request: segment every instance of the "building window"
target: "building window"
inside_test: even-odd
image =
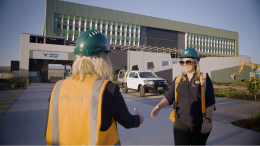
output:
[[[117,26],[117,30],[120,30],[120,26]]]
[[[77,20],[75,20],[75,25],[79,25],[79,21]]]
[[[68,19],[63,19],[63,23],[66,23],[67,25]]]
[[[109,24],[107,29],[111,29],[111,26]]]
[[[114,25],[112,26],[113,30],[115,30],[116,26]]]
[[[105,28],[106,26],[106,24],[104,24],[103,23],[102,28]]]
[[[125,31],[125,27],[122,27],[122,31]]]
[[[100,28],[102,24],[98,23],[97,26],[97,28]]]
[[[74,27],[76,28],[74,29],[78,31],[80,29],[78,27]]]
[[[63,29],[67,29],[67,25],[63,25]]]
[[[69,20],[69,24],[73,24],[73,20]]]
[[[139,70],[139,69],[138,65],[134,65],[133,67],[132,65],[132,70]],[[135,78],[138,78],[138,74],[136,72],[134,75]]]
[[[61,23],[61,18],[57,18],[57,22],[60,23]]]
[[[84,21],[81,21],[81,26],[84,26]]]
[[[153,68],[154,70],[155,67],[153,62],[147,62],[147,69],[149,69]]]
[[[112,31],[112,35],[115,35],[115,31]]]
[[[122,36],[125,36],[125,34],[126,33],[122,32]]]
[[[61,25],[59,24],[57,24],[57,28],[60,29],[61,29]]]
[[[107,31],[107,34],[110,34],[110,31]]]
[[[88,22],[87,21],[86,26],[90,26],[90,22]]]
[[[62,34],[62,38],[63,36],[66,40],[67,38],[67,34]]]
[[[71,26],[69,26],[69,30],[73,30],[73,27]]]
[[[75,42],[78,38],[78,36],[76,35],[74,35],[74,40]]]
[[[169,62],[167,61],[162,61],[162,66],[168,66],[169,64]]]

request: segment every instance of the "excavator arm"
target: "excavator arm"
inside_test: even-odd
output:
[[[245,65],[248,66],[255,67],[255,63],[249,62],[250,63],[246,63],[246,60],[244,60],[239,67],[236,73],[232,74],[231,77],[234,81],[236,77],[236,76],[240,74],[243,69]],[[260,65],[258,65],[257,66],[260,70]]]

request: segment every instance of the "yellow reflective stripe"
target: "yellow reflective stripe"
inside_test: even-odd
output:
[[[64,80],[60,81],[59,81],[56,86],[54,90],[54,92],[52,98],[52,103],[51,120],[51,133],[52,141],[52,145],[59,145],[59,116],[58,109],[59,95],[61,86]]]
[[[201,106],[202,110],[203,122],[205,118],[203,114],[204,113],[206,113],[205,100],[205,89],[204,91],[205,87],[204,88],[205,85],[201,76],[200,76],[201,90]]]
[[[95,81],[92,87],[90,98],[89,109],[89,116],[90,132],[90,145],[96,145],[97,139],[97,127],[98,109],[99,99],[99,95],[101,88],[102,85],[104,81],[105,80],[100,78]]]

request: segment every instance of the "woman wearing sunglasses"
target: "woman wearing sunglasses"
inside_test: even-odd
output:
[[[174,117],[174,126],[173,131],[174,135],[175,145],[205,145],[211,130],[211,125],[215,102],[213,86],[210,78],[206,75],[206,86],[203,88],[206,88],[206,92],[202,95],[201,91],[203,91],[201,87],[202,78],[200,78],[201,74],[199,64],[200,59],[198,54],[196,50],[192,48],[186,48],[181,55],[181,59],[180,64],[182,67],[181,77],[182,78],[178,77],[177,82],[179,79],[179,84],[176,84],[176,77],[172,83],[173,83],[169,91],[156,107],[151,111],[151,117],[155,117],[159,113],[161,109],[173,104],[175,101],[174,112],[177,114]],[[202,112],[203,107],[202,106],[201,97],[205,97],[205,109],[205,113]],[[177,87],[175,96],[175,84]],[[174,98],[177,97],[177,99]]]

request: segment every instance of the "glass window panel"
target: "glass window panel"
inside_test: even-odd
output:
[[[79,21],[77,20],[75,20],[75,25],[79,25]]]
[[[67,25],[63,25],[63,29],[67,29]]]
[[[162,61],[162,66],[168,66],[169,64],[169,62],[167,61]]]
[[[69,30],[73,30],[73,27],[71,26],[69,26]]]
[[[69,24],[73,24],[73,20],[70,19],[69,22]]]
[[[61,29],[62,26],[59,24],[57,24],[57,28]]]
[[[153,62],[147,62],[147,69],[155,68],[155,67]]]
[[[57,18],[57,22],[60,23],[61,23],[61,18]]]
[[[63,23],[66,23],[67,25],[68,19],[63,19]]]
[[[81,26],[84,26],[84,21],[81,21]]]

